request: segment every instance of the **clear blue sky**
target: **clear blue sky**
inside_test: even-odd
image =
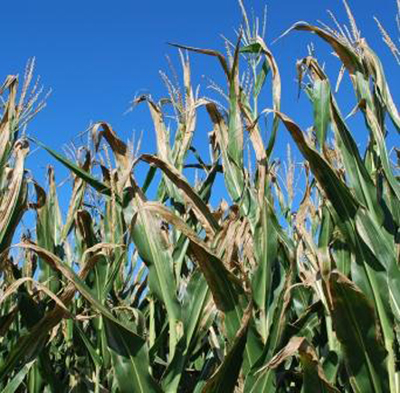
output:
[[[167,69],[166,54],[177,62],[176,49],[169,47],[166,42],[176,42],[188,45],[225,50],[220,34],[235,39],[234,29],[241,21],[240,8],[235,0],[169,1],[77,1],[22,0],[3,2],[0,27],[1,45],[1,79],[11,73],[21,73],[28,58],[35,55],[37,62],[36,73],[41,75],[43,84],[53,90],[47,107],[30,126],[29,133],[48,145],[59,150],[75,136],[87,128],[91,121],[105,120],[110,123],[124,139],[142,131],[145,135],[142,151],[153,152],[155,148],[150,117],[145,106],[124,116],[131,100],[137,92],[150,92],[156,99],[165,96],[166,92],[158,72]],[[271,46],[271,42],[296,21],[303,20],[314,24],[318,20],[329,21],[326,9],[331,9],[342,23],[347,22],[341,0],[273,0],[267,1],[249,0],[244,3],[260,14],[264,5],[268,5],[267,43],[276,56],[282,77],[283,110],[304,126],[309,126],[312,110],[304,95],[298,102],[295,67],[296,60],[307,55],[306,46],[311,41],[316,44],[317,52],[326,59],[328,72],[333,76],[338,70],[338,62],[330,55],[326,45],[308,33],[296,32]],[[397,38],[394,18],[396,10],[395,0],[349,0],[360,29],[371,45],[385,60],[385,66],[392,86],[399,86],[399,68],[384,45],[372,17],[376,15],[391,33]],[[214,58],[190,54],[195,83],[203,83],[202,92],[207,95],[202,74],[220,80],[222,74]],[[43,152],[37,152],[29,164],[37,178],[42,178],[46,165],[55,162]],[[288,141],[286,131],[281,127],[277,154],[282,153]],[[206,133],[207,127],[198,135],[196,142],[201,144]],[[348,111],[354,104],[353,94],[346,104]],[[400,94],[392,90],[396,102],[400,101]]]

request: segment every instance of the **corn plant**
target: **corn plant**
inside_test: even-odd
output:
[[[25,175],[24,166],[28,143],[26,137],[18,141],[18,133],[32,112],[32,105],[16,104],[17,78],[8,77],[3,89],[9,90],[1,117],[1,212],[0,220],[2,281],[0,332],[0,385],[3,392],[72,392],[400,392],[399,356],[400,280],[400,182],[386,142],[390,119],[395,133],[400,131],[400,117],[386,81],[383,65],[361,34],[346,2],[351,29],[342,28],[333,16],[334,28],[297,23],[285,35],[301,31],[312,33],[330,45],[342,64],[341,76],[347,72],[354,90],[357,105],[351,115],[362,117],[369,137],[365,151],[361,151],[338,104],[335,89],[315,56],[310,55],[297,62],[299,82],[310,101],[314,124],[306,132],[281,111],[281,84],[278,64],[263,38],[258,19],[251,23],[240,1],[244,21],[235,43],[227,42],[228,54],[178,44],[182,73],[182,84],[163,75],[169,96],[156,101],[152,96],[137,96],[132,105],[147,105],[153,123],[157,146],[157,154],[138,154],[138,148],[123,141],[108,123],[96,123],[90,130],[91,145],[81,149],[75,161],[30,138],[70,171],[73,179],[67,216],[60,213],[54,169],[49,167],[47,189]],[[192,88],[189,52],[219,60],[227,88],[218,87],[226,104],[203,96]],[[280,131],[289,133],[302,156],[304,185],[299,206],[294,201],[294,167],[288,159],[286,186],[273,151]],[[198,109],[205,107],[209,118],[209,158],[202,157],[193,145],[194,133],[203,131],[197,124]],[[19,243],[12,245],[23,211],[30,209],[35,213],[35,233],[25,233]],[[273,108],[260,108],[259,97],[270,94]],[[139,185],[137,173],[142,165],[149,167],[144,183]],[[211,195],[222,195],[221,203],[213,208],[210,202]],[[36,198],[28,202],[28,179]],[[170,125],[166,120],[172,106],[175,122]],[[215,183],[220,175],[225,182],[223,191]],[[194,182],[189,180],[194,167],[199,174]],[[272,117],[271,124],[261,122],[267,116]],[[271,93],[264,85],[271,78]]]

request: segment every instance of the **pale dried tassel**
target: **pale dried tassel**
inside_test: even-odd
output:
[[[261,37],[264,41],[266,35],[266,31],[267,17],[267,6],[265,5],[264,9],[262,25]]]
[[[44,90],[42,86],[35,94],[30,97],[28,103],[24,104],[23,112],[21,115],[21,124],[27,123],[29,121],[41,111],[46,105],[47,100],[52,92],[51,88],[39,102],[39,99],[42,94]]]
[[[400,64],[400,52],[399,50],[394,43],[387,32],[376,17],[374,17],[374,21],[375,20],[382,35],[382,38],[385,43],[388,47],[395,58],[398,64]]]
[[[160,76],[164,83],[168,91],[171,101],[175,102],[176,98],[176,90],[177,90],[173,83],[164,71],[160,70],[159,72]]]
[[[19,106],[21,109],[23,105],[29,88],[29,86],[32,80],[33,75],[35,66],[35,57],[31,58],[33,59],[28,60],[25,71],[24,77],[24,81],[23,85],[19,102]]]
[[[259,19],[257,16],[255,19],[255,28],[253,34],[253,36],[257,36],[258,35],[259,27]]]
[[[177,93],[176,95],[176,90],[177,90],[166,74],[162,71],[158,71],[167,89],[169,97],[170,97],[175,116],[177,120],[180,118],[180,111],[181,109],[179,105],[179,102],[176,101]]]
[[[194,186],[196,190],[201,184],[201,183],[198,169],[195,169],[194,176]]]
[[[340,68],[336,84],[335,89],[335,93],[337,93],[345,72],[345,66],[342,64],[341,68]]]
[[[174,82],[174,86],[176,87],[175,92],[177,96],[177,100],[183,108],[183,99],[179,86],[180,86],[179,81],[178,74],[169,56],[165,56],[168,63],[168,66],[171,72]],[[183,53],[181,49],[179,49],[178,52],[181,59],[183,58]]]
[[[183,76],[183,93],[181,93],[181,89],[179,89],[179,93],[182,101],[182,107],[188,108],[190,109],[193,103],[193,99],[195,99],[196,99],[196,91],[194,98],[193,97],[193,89],[191,77],[191,69],[189,55],[187,50],[185,54],[181,49],[179,49],[179,54],[181,61]]]
[[[350,47],[353,47],[352,33],[350,31],[347,26],[348,25],[343,25],[343,26],[345,33],[345,37],[343,37],[347,40],[346,41]]]
[[[360,32],[356,24],[355,18],[354,17],[348,4],[346,0],[343,0],[343,3],[345,7],[346,11],[350,24],[352,35],[354,39],[354,41],[359,42],[361,38]]]
[[[70,144],[65,144],[63,147],[64,152],[67,158],[68,158],[72,161],[76,161],[77,159],[77,148],[74,142],[72,141],[71,140]]]
[[[344,32],[342,28],[337,20],[337,19],[333,13],[329,10],[327,10],[328,14],[331,18],[335,25],[338,30],[336,33],[340,36],[345,36]]]
[[[353,41],[350,33],[346,25],[343,25],[343,27],[339,26],[341,30],[336,30],[332,28],[320,21],[318,21],[323,27],[325,30],[331,34],[339,41],[344,45],[345,45],[351,48],[354,47]],[[334,17],[333,15],[332,13],[332,17]]]
[[[326,31],[339,40],[339,41],[347,44],[348,39],[344,36],[338,31],[333,28],[332,28],[323,22],[319,20],[316,21],[326,30]]]
[[[134,144],[133,145],[134,147],[136,143],[136,149],[134,148],[133,154],[133,158],[135,158],[135,159],[139,157],[139,154],[141,149],[143,138],[143,129],[140,133],[138,141]]]
[[[245,27],[247,31],[248,37],[251,37],[251,31],[249,21],[247,15],[247,13],[242,0],[238,0],[239,4],[242,14],[244,21]]]
[[[310,57],[314,57],[315,55],[315,47],[313,42],[310,42],[307,46],[307,50],[308,54]]]
[[[234,49],[234,46],[229,40],[224,37],[223,36],[225,48],[227,55],[228,61],[231,68],[233,64],[233,56],[231,48],[233,47]]]
[[[293,162],[290,145],[288,143],[287,148],[287,162],[288,162],[286,178],[286,186],[289,198],[292,201],[294,197],[294,188],[293,190],[294,182],[294,174],[295,166]]]
[[[221,86],[217,84],[214,80],[208,77],[205,77],[208,83],[207,89],[210,89],[215,91],[221,96],[228,102],[229,102],[229,98]]]
[[[242,75],[241,85],[243,90],[244,95],[249,98],[250,98],[250,93],[252,88],[252,84],[251,77],[249,70],[246,70]]]

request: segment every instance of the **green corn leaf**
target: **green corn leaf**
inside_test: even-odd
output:
[[[331,108],[332,124],[338,139],[338,146],[343,157],[344,163],[349,180],[360,203],[368,207],[372,213],[376,216],[377,220],[383,221],[383,214],[377,199],[376,189],[368,172],[360,156],[360,154],[356,144],[343,119],[333,98],[331,96]]]
[[[246,53],[263,53],[265,56],[265,60],[268,64],[268,68],[272,70],[272,84],[273,106],[274,111],[280,111],[281,99],[281,82],[279,70],[276,62],[271,52],[267,47],[265,43],[261,37],[257,36],[257,42],[256,42],[245,47],[241,48],[241,52]],[[274,118],[271,135],[268,143],[267,150],[267,156],[270,157],[274,148],[279,124],[279,120],[278,116],[274,115]],[[264,72],[264,63],[260,74],[261,78],[257,77],[256,85],[255,89],[257,97],[257,88],[264,83],[265,78],[267,70],[267,68]]]
[[[135,214],[132,224],[131,229],[132,238],[138,250],[140,256],[149,268],[149,287],[164,304],[168,313],[170,328],[170,355],[172,358],[179,339],[178,324],[180,320],[180,313],[179,304],[176,291],[176,283],[173,274],[173,265],[170,254],[160,234],[161,226],[159,220],[149,212],[142,209],[144,202],[139,196],[136,196],[136,204],[139,209]]]
[[[74,324],[74,328],[78,333],[79,337],[81,338],[84,344],[84,345],[88,351],[93,362],[95,366],[100,367],[101,367],[103,363],[101,358],[96,351],[96,350],[91,342],[80,327],[75,321]]]
[[[174,357],[165,372],[162,383],[163,388],[167,391],[176,391],[183,376],[185,366],[189,360],[193,346],[193,341],[196,341],[200,322],[203,317],[204,308],[209,298],[210,293],[207,282],[199,271],[195,271],[192,276],[188,285],[186,294],[183,305],[183,313],[182,318],[184,326],[184,335],[178,344]]]
[[[325,80],[315,80],[312,93],[314,110],[314,125],[316,132],[317,140],[321,148],[324,146],[326,139],[328,127],[330,120],[330,94],[331,94],[329,81]]]
[[[88,183],[90,185],[101,194],[103,194],[107,196],[111,196],[111,191],[109,187],[95,178],[91,174],[87,172],[82,168],[72,162],[54,150],[48,147],[44,144],[35,139],[31,138],[29,139],[44,149],[52,156],[70,170],[77,176]]]
[[[34,364],[35,364],[36,360],[36,359],[25,364],[21,369],[13,378],[2,390],[3,393],[13,393],[17,391],[17,390],[24,381],[24,380]]]
[[[255,272],[252,280],[253,296],[255,303],[260,311],[263,322],[260,324],[263,328],[261,333],[264,340],[266,340],[268,335],[269,325],[273,321],[267,318],[267,314],[270,310],[273,289],[272,284],[272,279],[275,268],[276,259],[278,250],[278,237],[274,226],[270,217],[271,212],[266,201],[262,207],[260,213],[260,220],[256,226],[254,235],[255,249],[258,262],[258,266]]]
[[[271,68],[267,61],[265,60],[262,65],[261,70],[257,77],[254,89],[254,94],[257,98],[258,97],[264,85],[269,72]],[[242,49],[245,49],[243,47],[241,50],[242,53]]]
[[[246,345],[246,340],[248,327],[252,310],[251,303],[244,314],[242,325],[238,331],[231,347],[223,362],[215,373],[207,382],[202,391],[205,393],[215,393],[223,391],[229,393],[234,391],[242,365],[243,359],[243,355]]]
[[[119,388],[122,393],[137,392],[161,392],[161,390],[149,373],[148,366],[148,360],[144,361],[147,355],[144,349],[143,343],[138,342],[134,335],[118,323],[116,323],[112,320],[105,318],[104,323],[108,345],[112,353],[112,361]]]
[[[374,309],[363,293],[349,279],[337,272],[333,272],[330,277],[329,282],[329,286],[332,299],[332,316],[337,337],[342,346],[346,364],[352,386],[356,392],[389,392],[389,380],[387,370],[385,364],[387,353],[382,342]]]

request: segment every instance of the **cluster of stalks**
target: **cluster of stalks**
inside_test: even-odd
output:
[[[259,20],[251,24],[241,3],[244,21],[235,44],[227,43],[228,53],[178,45],[182,68],[182,86],[164,76],[170,97],[156,101],[147,95],[135,99],[134,105],[147,105],[154,125],[158,153],[138,155],[106,122],[91,127],[91,142],[74,161],[26,136],[25,125],[42,107],[37,84],[30,89],[33,65],[29,65],[20,94],[17,77],[9,76],[1,89],[0,140],[0,388],[2,392],[313,392],[400,392],[400,263],[400,185],[397,167],[386,141],[389,132],[400,133],[400,116],[391,95],[380,60],[361,35],[346,3],[351,28],[342,27],[333,16],[334,28],[297,23],[286,34],[301,31],[312,33],[329,45],[342,64],[341,76],[349,77],[355,94],[353,116],[363,118],[362,132],[368,133],[368,142],[362,152],[339,107],[336,91],[317,59],[310,55],[297,62],[299,81],[310,101],[314,124],[306,132],[281,111],[281,82],[277,62],[262,37]],[[38,144],[71,172],[73,183],[67,215],[61,214],[53,167],[48,170],[48,184],[44,189],[24,167],[31,144]],[[226,79],[225,105],[201,96],[192,88],[189,51],[216,58]],[[274,153],[278,132],[288,132],[304,159],[304,185],[299,205],[293,201],[293,164],[288,162],[287,183],[284,187]],[[205,144],[204,125],[197,127],[197,112],[205,106],[209,119],[209,158],[201,157],[193,145],[194,132],[201,132]],[[29,230],[16,239],[25,212],[33,211],[36,219]],[[272,94],[272,109],[259,108],[259,97]],[[395,56],[400,52],[379,23],[384,39]],[[140,166],[148,168],[143,186],[134,177]],[[226,198],[214,209],[209,199],[216,193]],[[198,172],[195,183],[187,179],[194,166]],[[172,106],[175,123],[165,121]],[[216,185],[217,176],[223,177],[224,189]],[[261,121],[266,115],[273,119],[268,125]],[[265,88],[270,77],[272,93]]]

